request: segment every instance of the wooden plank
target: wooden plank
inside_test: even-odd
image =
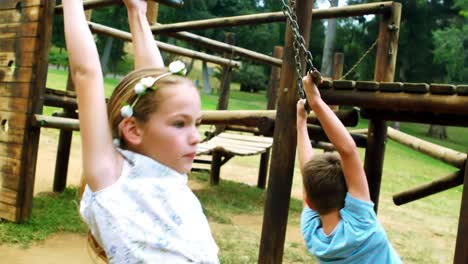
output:
[[[457,85],[456,90],[458,95],[468,95],[468,85]]]
[[[0,52],[0,67],[30,67],[34,66],[34,61],[33,59],[35,55],[33,52],[21,52],[18,54],[15,52]]]
[[[265,137],[248,135],[242,134],[226,133],[222,133],[217,136],[217,137],[230,138],[234,139],[238,139],[246,141],[262,142],[271,144],[273,142],[273,138],[269,137]]]
[[[21,160],[22,151],[22,147],[20,144],[8,143],[0,143],[0,156]]]
[[[11,9],[17,9],[21,10],[25,7],[37,6],[42,5],[42,2],[48,0],[3,0],[1,1],[0,2],[0,10]]]
[[[233,139],[216,137],[210,140],[213,144],[216,144],[222,146],[225,144],[237,145],[242,146],[253,148],[267,148],[271,147],[271,144],[258,142],[244,141]]]
[[[33,82],[35,75],[32,68],[20,67],[0,67],[0,82]]]
[[[211,140],[211,141],[228,142],[236,143],[238,144],[252,146],[260,147],[265,148],[271,147],[272,143],[270,142],[266,142],[252,141],[239,139],[231,138],[216,137]]]
[[[31,84],[29,83],[0,83],[0,97],[16,97],[27,98],[29,95],[29,91]]]
[[[37,37],[38,35],[38,23],[36,22],[21,22],[17,23],[14,23],[0,24],[0,37],[1,39],[6,38],[10,38],[31,37]]]
[[[20,144],[23,142],[24,136],[24,129],[13,129],[10,126],[6,132],[2,127],[0,130],[0,143],[9,143]]]
[[[334,89],[343,90],[353,90],[355,86],[355,81],[347,80],[336,80],[334,81],[333,82],[333,87]]]
[[[5,172],[1,172],[1,187],[10,189],[15,190],[17,190],[19,187],[20,177],[17,175],[13,175]],[[1,215],[0,217],[1,219]]]
[[[24,113],[28,111],[28,100],[27,98],[7,97],[0,97],[0,111],[6,111],[20,113]]]
[[[379,90],[383,92],[401,92],[403,87],[403,83],[399,82],[381,82],[379,86]]]
[[[455,85],[445,84],[439,84],[431,83],[429,87],[429,89],[430,93],[435,94],[442,94],[451,95],[456,93],[456,87]]]
[[[2,187],[0,187],[0,203],[8,204],[11,205],[16,206],[17,200],[17,192],[14,190]]]
[[[19,213],[19,208],[16,207],[11,205],[0,202],[0,218],[2,218],[11,221],[16,221]]]
[[[429,85],[425,83],[404,83],[403,88],[402,86],[402,91],[409,93],[427,93],[429,90]]]
[[[220,147],[231,150],[234,152],[238,150],[243,151],[248,151],[254,154],[262,152],[267,148],[255,146],[253,146],[238,144],[238,142],[214,141],[216,142],[213,143],[217,145],[217,147]]]
[[[379,88],[379,83],[374,81],[356,81],[356,85],[355,86],[358,91],[377,91]]]
[[[0,170],[2,173],[3,176],[4,174],[11,175],[19,175],[20,171],[21,161],[21,159],[16,159],[8,157],[2,156],[0,156]]]
[[[27,118],[26,114],[22,113],[18,113],[6,111],[0,111],[0,131],[8,132],[8,130],[13,129],[24,129],[26,126]]]
[[[40,16],[39,17],[41,8],[33,7],[25,7],[27,8],[23,8],[21,12],[20,11],[16,9],[4,10],[0,11],[0,24],[6,23],[19,22],[21,21],[26,22],[31,22],[38,21]]]
[[[33,37],[25,37],[23,38],[15,38],[3,39],[0,43],[0,51],[3,52],[16,52],[17,50],[23,52],[36,52],[38,47],[37,43],[41,40],[38,39]]]

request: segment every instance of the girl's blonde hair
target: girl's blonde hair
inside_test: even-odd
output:
[[[135,85],[143,78],[148,77],[157,77],[168,72],[162,68],[146,68],[133,71],[126,75],[115,88],[108,102],[107,107],[109,122],[113,138],[119,138],[121,142],[121,147],[125,149],[125,143],[119,134],[119,125],[123,118],[121,115],[120,111],[123,105],[130,104],[136,100],[137,96],[134,90]],[[160,79],[152,86],[157,88],[153,91],[150,91],[139,98],[139,100],[133,108],[133,116],[138,121],[144,123],[148,121],[149,117],[152,113],[156,112],[159,106],[164,99],[163,92],[167,87],[182,84],[193,86],[193,85],[189,79],[173,74]]]

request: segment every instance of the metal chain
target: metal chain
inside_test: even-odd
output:
[[[297,18],[295,10],[295,0],[290,0],[288,5],[286,2],[288,0],[281,0],[283,5],[283,12],[288,18],[290,22],[290,26],[293,33],[293,41],[294,57],[296,66],[297,80],[297,89],[300,97],[305,99],[305,95],[302,83],[302,65],[301,52],[306,56],[305,60],[307,68],[305,69],[308,71],[310,70],[318,72],[316,68],[313,64],[313,58],[311,52],[307,49],[304,38],[302,36],[299,31],[299,26],[297,22]]]
[[[350,73],[354,71],[354,70],[363,60],[370,52],[376,45],[378,42],[378,38],[377,38],[367,51],[363,54],[359,60],[353,65],[349,71],[340,78],[340,80],[344,80]]]

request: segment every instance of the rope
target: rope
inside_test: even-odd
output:
[[[351,68],[347,73],[342,76],[339,80],[342,80],[346,78],[349,74],[355,70],[355,69],[363,60],[370,52],[376,45],[378,42],[378,37],[370,47],[361,57]]]

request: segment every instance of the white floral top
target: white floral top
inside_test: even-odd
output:
[[[187,175],[179,173],[147,157],[130,151],[120,150],[125,159],[121,176],[114,184],[100,191],[92,192],[87,185],[81,203],[80,212],[93,235],[105,251],[110,263],[219,263],[217,254],[218,248],[211,234],[209,226],[198,199],[187,186]]]

